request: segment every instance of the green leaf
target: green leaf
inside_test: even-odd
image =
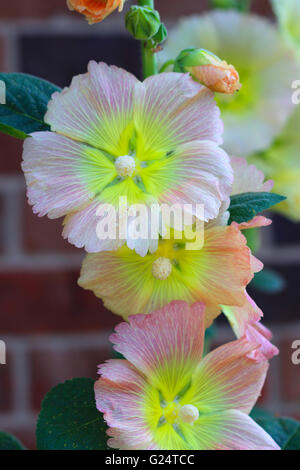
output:
[[[270,269],[264,268],[261,272],[256,273],[251,283],[251,287],[253,287],[262,292],[270,294],[276,294],[282,291],[285,287],[286,283],[284,278],[278,273]]]
[[[25,450],[25,448],[17,438],[10,434],[5,432],[0,432],[0,450]]]
[[[264,192],[249,192],[231,196],[231,201],[229,209],[230,215],[229,224],[233,221],[240,223],[249,221],[259,213],[270,208],[271,207],[286,199],[285,197],[274,193]]]
[[[37,426],[37,446],[39,450],[107,450],[106,442],[107,438],[106,432],[107,426],[104,421],[102,415],[96,408],[94,393],[94,380],[87,378],[77,378],[68,381],[53,388],[46,396],[43,401],[41,413],[40,413]]]
[[[30,75],[18,73],[0,73],[0,81],[4,81],[6,88],[6,104],[0,104],[0,132],[2,132],[21,139],[25,139],[31,132],[49,130],[50,128],[44,121],[44,117],[46,113],[48,103],[52,95],[56,91],[60,91],[60,88],[47,81],[41,79]]]
[[[300,422],[293,419],[284,417],[278,418],[270,413],[262,411],[258,411],[257,409],[252,411],[250,416],[275,440],[282,450],[300,450]]]

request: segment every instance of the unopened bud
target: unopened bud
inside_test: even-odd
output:
[[[176,60],[175,59],[174,71],[181,72],[189,72],[194,80],[198,81],[213,91],[216,92],[228,94],[232,94],[241,88],[238,71],[233,66],[228,64],[212,53],[207,51],[204,49],[186,49],[180,53]]]
[[[151,8],[146,6],[132,6],[126,15],[125,22],[126,28],[135,39],[148,41],[148,40],[158,33],[161,24],[160,17],[159,13]]]
[[[163,23],[161,23],[160,28],[159,26],[158,32],[154,35],[152,39],[158,44],[161,44],[167,39],[168,33],[167,34],[167,29]]]

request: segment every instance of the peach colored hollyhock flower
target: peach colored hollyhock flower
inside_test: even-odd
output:
[[[29,203],[33,206],[33,211],[40,216],[48,214],[49,218],[65,217],[63,236],[77,247],[84,247],[89,253],[116,249],[123,245],[129,235],[113,239],[102,239],[96,234],[99,221],[99,207],[110,205],[112,214],[122,214],[119,206],[121,198],[127,198],[128,208],[140,204],[147,207],[178,204],[192,206],[192,215],[197,215],[196,204],[204,205],[203,220],[210,220],[217,216],[223,200],[228,198],[233,180],[233,174],[229,158],[221,148],[223,127],[219,110],[214,101],[213,93],[191,79],[190,74],[168,73],[152,76],[141,82],[125,70],[102,63],[90,62],[87,74],[74,77],[70,87],[52,95],[45,118],[52,132],[35,132],[25,141],[22,166],[27,182]],[[137,239],[131,246],[144,256],[150,247],[150,240],[141,247]],[[149,223],[146,216],[142,224]]]
[[[70,10],[74,10],[86,16],[86,18],[90,24],[100,22],[113,12],[115,9],[119,8],[119,11],[122,11],[124,2],[126,0],[67,0],[67,5]]]
[[[135,252],[124,246],[115,251],[87,255],[83,263],[79,284],[83,288],[92,290],[97,297],[101,298],[107,308],[127,319],[129,314],[148,313],[160,308],[174,300],[183,300],[191,304],[198,301],[206,304],[205,319],[206,328],[220,314],[224,306],[230,307],[237,316],[236,323],[242,322],[244,330],[239,329],[239,335],[244,334],[249,323],[254,324],[262,318],[262,312],[247,295],[246,288],[252,279],[254,274],[263,268],[262,263],[252,255],[242,231],[244,229],[270,225],[271,221],[262,216],[258,216],[248,223],[238,224],[234,222],[228,226],[228,200],[223,206],[218,217],[204,225],[204,239],[202,248],[190,250],[183,235],[181,241],[175,238],[176,233],[172,230],[169,238],[159,238],[157,251],[140,258]],[[241,172],[245,175],[244,186],[237,183],[235,189],[242,192],[271,188],[272,182],[263,182],[263,173],[240,159],[232,159],[235,175]]]
[[[97,408],[102,412],[109,427],[107,432],[110,437],[108,446],[123,450],[279,450],[278,446],[270,436],[248,416],[258,397],[265,380],[268,364],[266,360],[257,363],[251,357],[257,349],[257,344],[245,337],[222,346],[203,357],[204,327],[204,306],[198,302],[191,307],[179,300],[168,305],[161,310],[148,315],[129,316],[129,324],[123,323],[119,324],[110,339],[114,344],[114,348],[124,356],[125,360],[112,359],[99,366],[100,379],[95,383],[95,392]]]

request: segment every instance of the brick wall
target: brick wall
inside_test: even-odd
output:
[[[109,356],[108,334],[119,319],[105,309],[92,294],[81,289],[76,285],[83,253],[67,244],[61,237],[61,222],[35,217],[26,202],[24,181],[20,168],[22,142],[0,135],[0,338],[6,341],[8,352],[6,366],[0,365],[0,428],[13,432],[22,439],[30,448],[34,448],[34,425],[43,395],[58,382],[77,376],[96,377],[96,365]],[[2,71],[21,71],[47,78],[62,86],[68,84],[72,76],[85,71],[88,60],[92,58],[118,64],[138,74],[137,45],[125,35],[121,18],[116,14],[100,25],[90,27],[78,16],[67,12],[64,0],[13,0],[0,3],[0,67]],[[300,303],[299,280],[300,249],[299,244],[300,227],[293,225],[276,216],[272,230],[266,229],[262,257],[267,265],[279,270],[287,279],[288,287],[284,293],[272,297],[255,293],[255,298],[265,311],[266,323],[275,331],[275,342],[281,349],[281,355],[273,361],[261,402],[271,410],[300,418],[300,366],[293,366],[290,359],[292,341],[300,338],[299,307]],[[206,2],[199,0],[156,0],[164,19],[168,15],[172,21],[176,15],[197,12],[206,7]],[[266,14],[268,2],[256,0],[253,6]],[[220,338],[231,339],[230,330],[221,323]],[[171,2],[172,12],[167,8]]]

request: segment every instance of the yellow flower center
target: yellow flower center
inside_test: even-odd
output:
[[[128,155],[124,155],[117,158],[115,162],[115,167],[117,172],[119,176],[124,177],[128,177],[132,176],[135,170],[135,162],[134,158]]]
[[[161,257],[160,257],[154,261],[152,267],[152,273],[155,278],[159,280],[165,280],[168,278],[172,271],[172,266],[171,262],[169,258]]]
[[[193,424],[199,417],[199,412],[197,408],[193,405],[189,405],[189,404],[181,407],[179,411],[179,416],[181,420],[185,423]]]
[[[181,406],[178,402],[174,401],[167,404],[162,410],[162,415],[160,420],[160,424],[167,423],[172,425],[176,425],[180,424],[180,421],[187,424],[193,424],[199,417],[199,412],[197,408],[193,405],[188,404]]]

